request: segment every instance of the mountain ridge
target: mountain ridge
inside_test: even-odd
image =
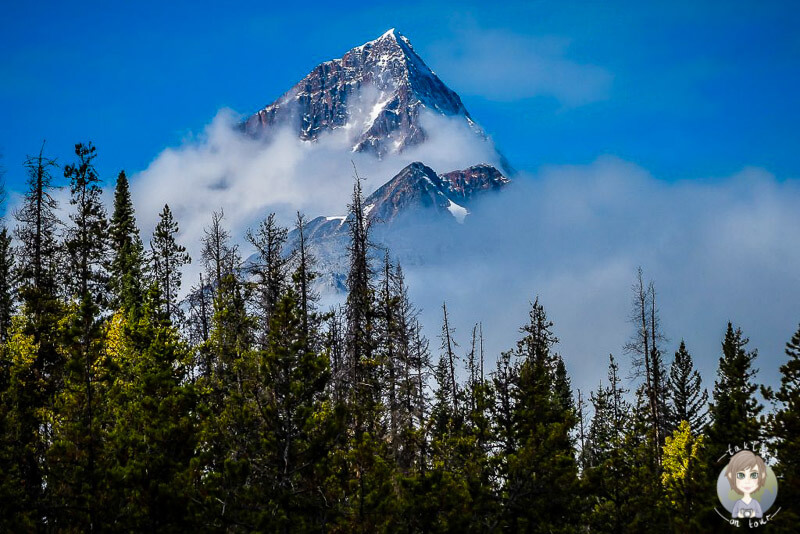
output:
[[[277,126],[289,126],[302,140],[315,140],[323,133],[341,129],[351,134],[353,152],[371,152],[380,157],[423,143],[428,135],[419,120],[423,109],[440,115],[463,118],[466,125],[478,135],[486,136],[469,114],[459,96],[442,82],[415,51],[407,38],[393,28],[378,38],[351,49],[342,56],[319,64],[299,82],[273,102],[247,118],[242,125],[243,131],[252,136],[264,135]]]

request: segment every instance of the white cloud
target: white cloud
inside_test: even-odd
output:
[[[477,136],[461,117],[449,118],[423,112],[421,123],[430,137],[425,144],[379,160],[369,154],[350,152],[354,136],[360,133],[340,128],[312,142],[301,141],[288,130],[277,132],[269,142],[242,136],[235,128],[237,119],[231,111],[221,111],[198,138],[188,140],[181,146],[164,150],[145,170],[131,178],[132,190],[140,227],[147,242],[157,222],[157,217],[165,203],[169,204],[181,228],[181,239],[195,261],[187,270],[185,280],[196,281],[201,237],[213,211],[223,208],[227,226],[242,245],[246,228],[255,225],[274,210],[284,225],[290,226],[298,209],[310,218],[320,215],[339,215],[344,213],[352,192],[354,163],[364,181],[363,187],[367,194],[376,189],[413,161],[422,161],[441,173],[483,162],[496,162],[497,156],[491,141]]]
[[[759,350],[760,381],[775,383],[785,344],[800,322],[800,279],[796,275],[800,259],[800,211],[800,182],[793,180],[780,181],[763,169],[744,169],[733,177],[666,183],[635,164],[607,156],[587,165],[543,167],[534,175],[519,175],[505,193],[472,204],[464,225],[452,224],[433,233],[429,226],[404,236],[414,260],[405,265],[412,296],[421,308],[432,347],[437,347],[441,302],[447,300],[463,348],[474,322],[483,321],[490,359],[514,344],[531,302],[538,294],[552,319],[576,387],[592,389],[605,374],[608,354],[613,352],[626,366],[629,360],[620,350],[629,335],[630,286],[639,264],[656,283],[665,333],[669,336],[668,357],[683,337],[702,370],[705,386],[712,389],[721,339],[728,319],[741,326]],[[343,214],[352,188],[352,159],[366,180],[366,193],[376,189],[411,161],[421,160],[440,173],[494,159],[492,144],[479,139],[458,121],[430,116],[424,121],[431,138],[426,144],[380,161],[369,155],[348,152],[349,135],[340,130],[313,143],[300,142],[287,132],[279,133],[270,144],[244,138],[230,129],[231,115],[220,114],[200,138],[164,152],[131,182],[141,227],[148,236],[165,201],[173,208],[183,231],[182,239],[195,259],[199,257],[199,240],[213,210],[224,208],[229,229],[241,242],[245,229],[274,210],[288,226],[298,208],[309,216]],[[195,261],[184,277],[186,287],[195,281],[199,267]]]
[[[800,277],[796,276],[800,259],[800,214],[795,207],[800,199],[800,181],[780,181],[764,170],[750,168],[724,179],[667,183],[656,179],[639,166],[606,156],[589,165],[544,167],[536,176],[520,176],[506,192],[473,207],[464,227],[454,227],[450,241],[457,243],[457,252],[409,271],[413,297],[424,309],[429,333],[437,334],[442,300],[446,300],[459,331],[457,339],[465,345],[473,322],[482,321],[492,355],[511,348],[527,315],[529,304],[538,294],[550,315],[575,386],[592,389],[605,377],[608,354],[613,352],[626,367],[630,359],[620,351],[633,329],[627,321],[631,300],[630,288],[638,265],[643,267],[646,277],[655,281],[664,329],[670,340],[665,346],[668,362],[683,337],[702,370],[705,387],[713,388],[722,337],[728,320],[739,326],[752,340],[750,348],[759,348],[759,382],[776,383],[785,345],[800,321]]]
[[[614,77],[601,66],[577,62],[569,58],[569,40],[556,37],[536,37],[521,35],[498,29],[471,28],[460,32],[453,38],[433,44],[426,55],[441,77],[461,94],[471,94],[499,101],[510,101],[539,96],[553,97],[563,105],[572,107],[607,98]]]

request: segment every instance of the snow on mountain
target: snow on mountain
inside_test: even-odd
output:
[[[427,134],[421,125],[420,114],[424,109],[446,116],[461,117],[477,135],[485,135],[471,118],[458,95],[446,86],[415,52],[409,40],[393,28],[378,38],[350,50],[341,57],[318,65],[309,74],[277,100],[248,118],[242,128],[251,135],[267,134],[274,125],[289,125],[302,140],[313,140],[323,133],[338,129],[344,129],[350,136],[353,151],[369,151],[380,157],[388,153],[397,153],[410,146],[424,142]]]
[[[499,191],[511,182],[492,165],[482,164],[438,175],[434,170],[420,162],[412,162],[364,200],[364,213],[371,224],[373,239],[378,248],[374,252],[377,258],[382,256],[383,247],[388,247],[394,258],[405,264],[417,264],[424,261],[415,237],[421,225],[430,227],[432,231],[442,231],[449,224],[463,224],[470,212],[469,205],[479,196]],[[305,234],[310,251],[317,260],[317,269],[322,275],[319,281],[324,293],[344,292],[347,268],[347,249],[349,241],[349,216],[321,216],[309,221]],[[289,233],[288,251],[295,248],[296,230]],[[410,228],[414,229],[410,241],[404,233]]]

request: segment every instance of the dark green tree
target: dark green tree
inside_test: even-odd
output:
[[[12,246],[12,238],[7,228],[4,225],[0,230],[0,343],[4,343],[9,339],[16,292],[16,277],[14,257]]]
[[[792,532],[796,530],[800,515],[794,503],[800,502],[800,326],[786,345],[787,361],[780,367],[781,383],[779,390],[764,389],[765,397],[774,403],[776,409],[768,418],[767,430],[773,441],[773,445],[778,462],[775,467],[776,475],[780,478],[778,498],[781,509],[771,526],[777,532]]]
[[[139,315],[118,310],[111,319],[106,335],[106,351],[115,372],[105,398],[108,426],[106,442],[107,462],[104,490],[111,511],[106,528],[112,531],[184,532],[191,529],[192,494],[189,475],[191,459],[195,456],[198,434],[194,415],[196,402],[195,388],[187,379],[192,361],[188,350],[162,309],[157,285],[153,285],[144,297]]]
[[[256,250],[255,259],[249,263],[248,269],[255,278],[254,286],[255,306],[260,324],[258,340],[263,349],[266,345],[266,337],[272,315],[279,299],[288,283],[288,257],[284,255],[284,248],[287,242],[288,230],[277,223],[275,214],[271,213],[267,218],[260,223],[256,231],[248,230],[247,238]]]
[[[588,466],[584,474],[585,489],[589,496],[588,509],[584,521],[593,532],[622,534],[627,521],[627,515],[631,510],[628,504],[627,480],[630,475],[628,468],[625,446],[626,432],[630,425],[631,411],[630,404],[624,399],[627,391],[622,385],[618,365],[612,355],[609,355],[608,386],[600,386],[590,396],[594,411],[588,434],[587,457]]]
[[[56,237],[59,222],[55,214],[57,204],[50,194],[53,187],[51,169],[57,166],[55,161],[43,155],[44,145],[38,156],[29,156],[25,161],[28,188],[21,206],[14,214],[18,224],[14,232],[20,245],[16,250],[21,313],[4,350],[0,391],[3,398],[1,440],[4,444],[1,470],[4,474],[1,517],[20,519],[17,523],[6,524],[0,530],[29,530],[31,526],[21,527],[28,522],[35,522],[45,515],[43,482],[46,465],[44,461],[47,436],[43,435],[45,412],[52,407],[53,396],[60,382],[63,357],[56,349],[57,324],[61,316],[61,306],[58,300],[57,268],[59,248]]]
[[[709,423],[706,433],[707,438],[703,455],[703,463],[706,467],[702,484],[706,487],[713,488],[720,473],[724,468],[728,457],[726,453],[730,447],[741,447],[763,438],[759,415],[763,408],[755,396],[758,388],[755,378],[757,371],[753,366],[758,351],[748,351],[746,347],[749,341],[743,334],[740,328],[735,328],[729,321],[722,344],[722,350],[713,393],[713,400],[709,407]],[[713,532],[735,531],[734,527],[727,527],[717,515],[713,508],[720,508],[719,503],[712,491],[708,493],[695,518],[696,522]]]
[[[513,414],[513,427],[519,447],[507,459],[508,476],[503,489],[504,503],[504,524],[513,531],[538,532],[552,532],[569,531],[578,518],[578,482],[574,443],[570,435],[577,422],[569,384],[562,362],[551,350],[558,341],[552,331],[553,323],[548,320],[544,308],[537,299],[533,304],[529,316],[529,323],[521,328],[522,337],[518,342],[513,355],[520,361],[518,380],[513,392],[515,403]]]
[[[143,295],[142,281],[143,277],[143,246],[136,223],[135,214],[128,182],[125,172],[121,170],[117,179],[114,197],[114,207],[110,225],[110,238],[112,254],[109,279],[112,298],[111,303],[113,309],[135,309],[142,305]]]
[[[173,216],[169,206],[165,204],[150,243],[151,251],[150,255],[151,267],[154,279],[158,283],[162,301],[163,310],[169,320],[174,322],[179,311],[177,304],[177,298],[181,285],[181,268],[192,261],[184,246],[176,243],[176,237],[179,232],[179,227]]]
[[[75,145],[76,163],[65,166],[64,175],[70,180],[71,202],[75,210],[70,217],[74,225],[68,229],[66,248],[69,256],[70,288],[73,295],[71,310],[62,323],[62,349],[66,363],[63,388],[58,393],[53,407],[54,417],[59,423],[53,425],[53,441],[48,454],[51,469],[47,484],[58,523],[82,530],[93,531],[102,523],[101,515],[105,510],[102,486],[102,446],[104,427],[102,398],[110,375],[102,343],[103,323],[100,313],[106,298],[107,273],[104,268],[107,262],[107,247],[108,224],[102,202],[98,176],[94,168],[95,148],[89,143]]]
[[[92,302],[88,309],[105,305],[108,301],[105,289],[108,279],[108,274],[105,268],[108,251],[108,222],[101,198],[100,180],[94,167],[97,149],[90,143],[85,145],[80,143],[75,146],[76,162],[64,167],[64,177],[70,181],[71,202],[75,210],[70,216],[73,226],[68,229],[65,246],[70,260],[69,271],[70,280],[68,284],[72,294],[81,301]]]
[[[691,433],[696,436],[704,430],[706,424],[708,393],[702,386],[700,374],[694,367],[691,355],[686,348],[684,341],[682,339],[679,349],[675,354],[674,359],[669,371],[668,387],[667,425],[671,432],[677,431],[681,421],[688,421]]]
[[[758,370],[752,367],[758,351],[747,351],[746,346],[750,340],[744,336],[740,328],[734,329],[729,321],[722,345],[723,355],[719,358],[718,378],[715,384],[712,403],[709,412],[711,420],[708,430],[708,448],[710,453],[718,457],[724,453],[730,445],[760,440],[762,436],[761,427],[758,417],[763,408],[755,396],[758,386],[755,377]]]

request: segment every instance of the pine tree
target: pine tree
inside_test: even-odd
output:
[[[682,339],[679,349],[675,354],[673,362],[670,368],[668,383],[668,395],[667,418],[668,428],[673,432],[679,428],[681,421],[688,421],[691,433],[695,435],[703,431],[706,423],[708,394],[706,390],[702,388],[700,373],[694,368],[691,355],[686,348],[684,341]]]
[[[345,308],[347,324],[346,329],[345,344],[352,406],[357,406],[354,423],[358,434],[368,428],[373,433],[377,430],[379,391],[375,331],[376,326],[375,293],[373,282],[374,273],[370,263],[369,254],[370,245],[369,238],[370,224],[364,213],[361,180],[356,174],[351,203],[349,207],[350,214],[347,219],[350,234],[349,253],[349,269],[347,281],[347,296]]]
[[[34,532],[38,523],[46,512],[43,505],[43,490],[42,483],[44,474],[43,451],[44,440],[40,433],[43,418],[40,412],[44,401],[40,392],[44,384],[43,376],[36,369],[37,348],[32,335],[25,333],[24,317],[15,317],[9,339],[0,348],[0,438],[0,511],[0,532]]]
[[[143,299],[142,279],[143,273],[143,247],[136,224],[135,215],[127,178],[125,172],[121,170],[117,179],[114,197],[114,208],[110,226],[110,237],[112,253],[112,259],[110,267],[110,285],[112,296],[112,308],[129,310],[140,307]]]
[[[800,502],[800,326],[786,345],[786,354],[789,360],[780,367],[781,377],[781,385],[776,393],[769,389],[764,390],[765,397],[775,404],[776,410],[768,417],[768,432],[773,437],[777,463],[775,467],[776,475],[780,478],[778,499],[782,509],[770,526],[778,532],[792,532],[796,530],[800,514],[794,503]]]
[[[57,217],[58,204],[51,194],[53,187],[51,169],[57,167],[55,160],[43,156],[44,145],[38,156],[28,156],[25,162],[28,177],[27,181],[28,187],[22,206],[13,214],[18,223],[14,233],[21,244],[17,251],[19,263],[20,296],[27,310],[27,315],[32,316],[34,325],[38,325],[52,307],[57,294],[57,275],[59,246],[57,242],[57,230],[61,223]],[[41,334],[40,330],[44,325],[34,327],[37,342]]]
[[[758,387],[755,378],[757,371],[752,366],[757,354],[757,350],[749,351],[745,349],[750,340],[744,337],[740,328],[735,329],[729,322],[722,345],[723,354],[719,361],[718,375],[713,394],[713,402],[710,407],[711,422],[708,430],[709,440],[709,451],[718,457],[726,451],[729,445],[748,443],[761,438],[761,429],[758,417],[763,408],[755,397]]]
[[[57,324],[61,317],[61,306],[57,298],[57,281],[58,247],[56,232],[59,222],[55,214],[58,205],[50,195],[52,187],[51,169],[57,166],[55,161],[43,155],[44,146],[37,157],[29,156],[25,162],[28,178],[28,188],[21,207],[13,214],[19,223],[14,232],[21,245],[16,250],[21,314],[15,322],[3,355],[2,404],[0,439],[4,444],[0,470],[4,474],[2,502],[5,509],[0,515],[9,518],[16,517],[20,522],[5,525],[9,531],[27,530],[46,513],[44,502],[45,447],[48,439],[45,413],[52,408],[54,395],[61,382],[63,356],[56,351]],[[26,521],[32,522],[22,528]]]
[[[296,246],[293,254],[296,266],[293,276],[293,281],[297,292],[302,313],[305,336],[309,342],[313,341],[310,335],[312,328],[318,326],[317,322],[322,318],[316,316],[315,303],[318,297],[313,290],[312,284],[319,274],[315,270],[316,259],[309,249],[306,234],[307,223],[305,218],[298,210],[295,223],[296,241]]]
[[[645,287],[641,266],[637,272],[637,278],[632,287],[634,295],[632,312],[630,318],[636,329],[632,338],[625,346],[626,352],[633,354],[634,377],[644,378],[643,391],[646,398],[648,418],[653,437],[651,445],[655,462],[660,467],[661,450],[666,432],[666,375],[661,354],[660,342],[665,340],[660,328],[660,320],[657,312],[655,287],[652,281]]]
[[[381,362],[378,354],[376,333],[378,312],[376,308],[374,275],[369,256],[371,246],[369,238],[370,225],[364,211],[361,181],[356,172],[347,222],[351,239],[348,246],[349,264],[345,310],[346,320],[344,361],[349,427],[348,441],[338,456],[342,473],[349,473],[351,481],[346,483],[342,491],[345,513],[354,519],[348,526],[355,531],[367,532],[382,529],[380,521],[390,521],[391,513],[378,514],[379,507],[390,504],[393,490],[388,446],[386,442],[382,398]]]
[[[231,237],[229,231],[223,226],[224,210],[212,212],[212,221],[204,230],[204,235],[202,239],[202,249],[201,256],[208,280],[217,293],[219,291],[224,277],[229,274],[233,274],[238,267],[239,259],[236,247],[231,244]]]
[[[105,399],[110,421],[106,446],[109,464],[105,490],[113,513],[108,526],[113,530],[150,531],[189,531],[192,506],[188,472],[197,447],[197,430],[194,416],[196,400],[195,388],[186,381],[191,363],[189,352],[161,308],[157,286],[153,285],[144,297],[140,314],[126,314],[120,310],[112,318],[106,334],[106,349],[116,372]]]
[[[14,312],[14,307],[16,288],[16,283],[14,255],[12,248],[12,238],[4,224],[0,231],[0,343],[4,343],[9,339],[10,333],[12,316]]]
[[[576,496],[578,487],[577,468],[571,433],[576,423],[571,391],[562,361],[551,350],[558,341],[552,332],[553,323],[548,320],[544,309],[537,299],[533,304],[529,316],[529,323],[520,329],[524,336],[517,343],[515,355],[521,362],[518,381],[515,390],[514,430],[520,447],[508,457],[508,478],[504,490],[505,499],[504,522],[512,530],[532,532],[552,532],[569,530],[577,518],[578,509]]]
[[[703,464],[706,468],[701,482],[708,487],[713,487],[725,465],[726,452],[729,447],[737,446],[742,447],[762,438],[762,431],[758,416],[763,408],[754,395],[759,388],[755,380],[757,370],[752,367],[758,351],[747,351],[746,346],[749,341],[743,334],[740,328],[735,328],[729,321],[722,345],[722,355],[719,360],[718,374],[713,393],[713,400],[709,407],[709,423],[706,433],[707,438],[704,450]],[[710,531],[722,531],[725,524],[720,524],[714,508],[719,506],[716,496],[709,492],[695,518],[698,524],[706,525],[717,524],[718,528]]]
[[[250,263],[248,268],[251,274],[256,278],[255,284],[256,307],[260,322],[260,343],[263,348],[266,344],[266,338],[272,315],[280,297],[288,283],[288,259],[283,253],[289,231],[277,224],[275,214],[271,213],[259,226],[255,232],[248,230],[247,239],[256,249],[256,259]]]
[[[63,352],[66,362],[63,389],[58,393],[54,405],[53,443],[47,455],[53,466],[46,485],[55,506],[66,514],[57,519],[88,531],[96,530],[102,522],[100,516],[104,512],[102,484],[103,397],[109,372],[102,345],[102,331],[101,306],[107,301],[105,291],[107,276],[104,267],[107,260],[107,221],[100,197],[99,179],[92,164],[96,154],[93,145],[76,144],[75,149],[77,163],[65,166],[64,174],[71,182],[71,203],[76,209],[70,217],[74,225],[68,230],[66,246],[70,259],[71,287],[75,298],[70,312],[63,322]]]
[[[184,246],[178,244],[175,239],[180,230],[178,224],[174,219],[169,206],[165,204],[154,232],[153,237],[150,242],[151,250],[150,259],[152,264],[151,268],[156,282],[159,284],[159,288],[163,302],[163,310],[169,320],[174,322],[180,312],[177,303],[177,298],[181,285],[181,267],[190,263],[191,259]]]
[[[628,502],[629,495],[626,489],[627,479],[630,475],[626,459],[625,442],[626,432],[630,424],[630,406],[624,397],[628,391],[622,386],[617,362],[610,354],[608,372],[608,386],[604,387],[600,385],[590,396],[594,411],[588,434],[588,468],[585,473],[587,492],[591,497],[587,514],[584,520],[593,532],[614,533],[623,533],[630,509]]]
[[[76,163],[67,165],[64,169],[64,177],[70,181],[71,202],[76,211],[70,215],[73,225],[68,231],[68,236],[65,244],[70,260],[70,290],[81,301],[91,301],[92,306],[100,307],[107,303],[106,286],[108,275],[105,269],[108,249],[108,223],[105,210],[101,201],[100,181],[93,164],[96,154],[96,148],[90,143],[85,145],[80,143],[75,146]]]

